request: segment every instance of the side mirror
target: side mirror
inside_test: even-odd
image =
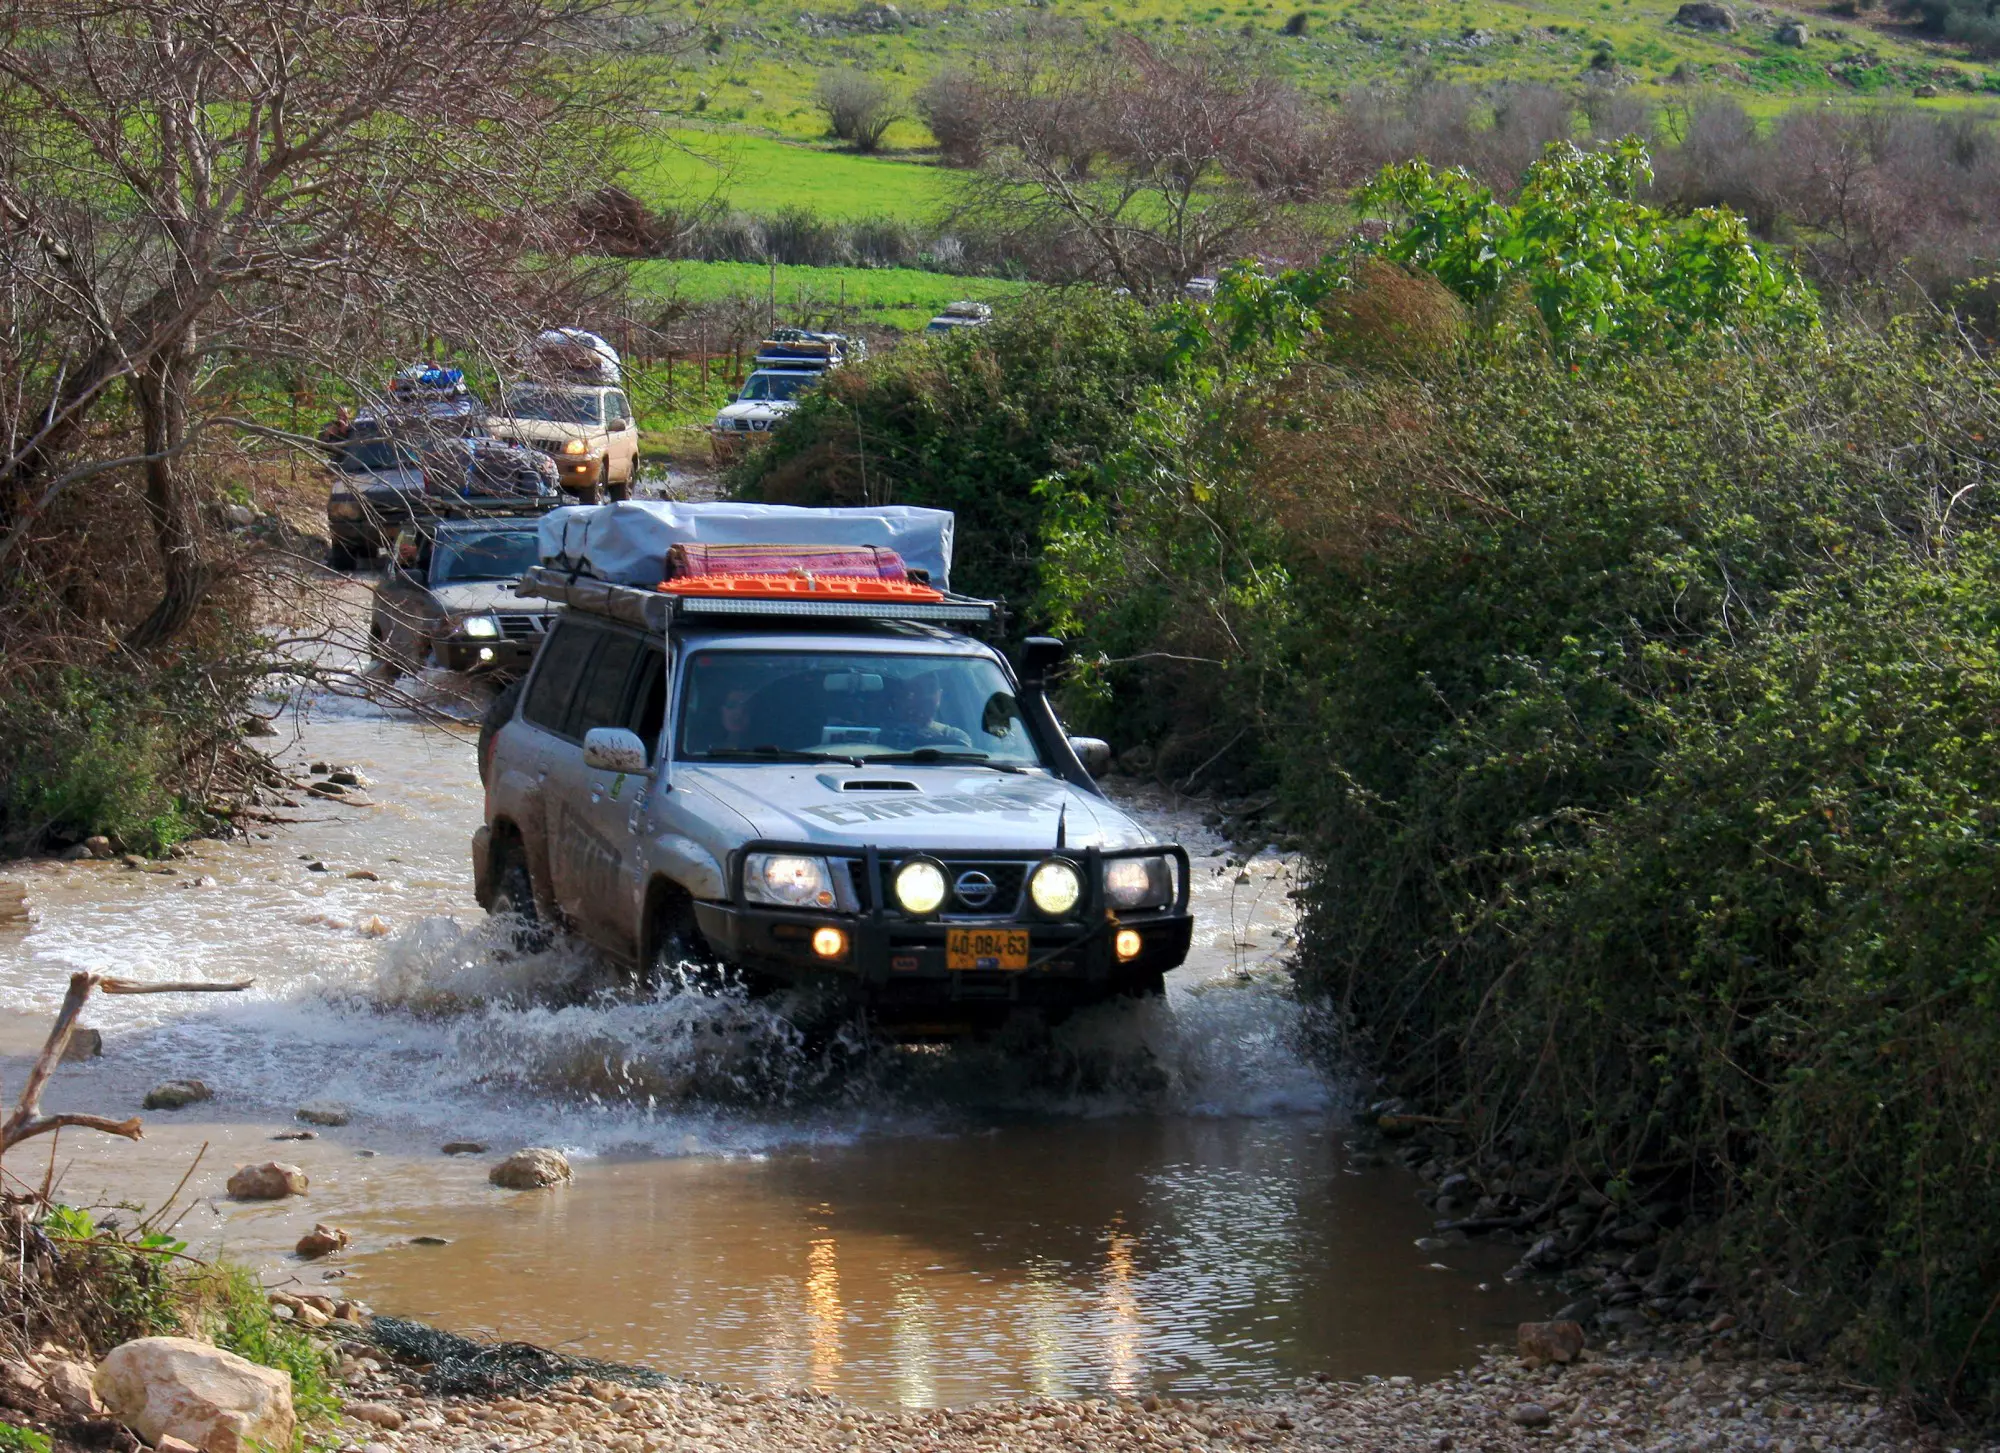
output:
[[[1059,638],[1045,637],[1030,637],[1025,640],[1022,647],[1020,672],[1023,682],[1038,687],[1058,668],[1069,659],[1069,651],[1065,642]]]
[[[1110,766],[1113,755],[1110,745],[1104,740],[1091,737],[1073,737],[1067,740],[1087,773],[1094,778],[1102,775]]]
[[[637,774],[647,771],[646,749],[637,734],[625,728],[594,728],[586,733],[583,743],[583,760],[586,768],[620,773]]]

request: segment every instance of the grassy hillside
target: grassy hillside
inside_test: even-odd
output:
[[[952,300],[967,299],[992,303],[1017,296],[1032,284],[989,278],[974,278],[902,268],[877,268],[778,266],[775,270],[753,263],[658,261],[633,265],[632,290],[640,298],[655,302],[675,298],[688,303],[706,303],[732,298],[773,301],[778,323],[807,326],[892,328],[906,333],[918,330]]]
[[[919,220],[935,214],[950,176],[927,164],[928,133],[912,118],[892,127],[880,160],[838,154],[823,145],[823,122],[811,103],[817,76],[827,68],[853,66],[878,74],[906,97],[938,70],[968,62],[1032,19],[1058,18],[1076,23],[1094,40],[1122,30],[1171,40],[1200,35],[1244,39],[1266,47],[1306,91],[1329,99],[1362,84],[1397,82],[1419,73],[1475,84],[1527,81],[1573,84],[1594,76],[1655,102],[1686,94],[1690,86],[1719,89],[1766,113],[1802,99],[1913,100],[1919,88],[1938,92],[1915,103],[1932,107],[1981,106],[2000,99],[2000,69],[1869,9],[1846,17],[1827,5],[1734,5],[1739,27],[1734,34],[1702,33],[1672,24],[1679,0],[1333,0],[1299,9],[1295,2],[1200,5],[1196,0],[1051,0],[1036,6],[883,10],[868,6],[804,12],[773,0],[737,0],[679,93],[662,101],[705,129],[677,137],[719,158],[722,172],[680,151],[647,159],[639,183],[653,200],[718,193],[749,212],[805,204],[831,217],[890,215]],[[1811,33],[1803,48],[1778,43],[1778,25],[1796,17]],[[1303,16],[1303,34],[1283,33],[1294,16]]]

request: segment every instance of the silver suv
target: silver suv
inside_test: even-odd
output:
[[[538,571],[521,588],[568,600],[521,690],[504,697],[481,750],[487,812],[472,849],[480,904],[563,925],[635,969],[726,966],[753,988],[805,983],[826,988],[899,1038],[932,1038],[990,1026],[1024,1009],[1052,1018],[1110,996],[1155,993],[1189,949],[1188,859],[1107,801],[1085,767],[1109,755],[1102,742],[1065,736],[1042,687],[1065,653],[1056,640],[1029,641],[1019,676],[997,650],[936,620],[811,618],[591,584],[567,591]]]

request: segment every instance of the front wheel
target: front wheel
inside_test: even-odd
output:
[[[605,488],[612,502],[621,502],[629,500],[632,495],[632,484],[629,478],[625,481],[609,483]]]
[[[354,548],[345,542],[335,540],[330,543],[326,557],[327,568],[344,572],[353,570],[358,562],[358,556]]]
[[[511,915],[520,922],[513,935],[514,948],[523,952],[537,952],[547,947],[551,940],[549,930],[540,920],[535,898],[532,876],[523,847],[519,842],[506,842],[495,847],[494,890],[489,913],[493,916]]]

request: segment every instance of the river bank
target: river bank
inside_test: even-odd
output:
[[[1364,1449],[1384,1453],[1530,1449],[1552,1444],[1609,1450],[1742,1448],[1779,1450],[1989,1449],[1998,1445],[1920,1426],[1873,1395],[1796,1363],[1587,1353],[1576,1365],[1539,1367],[1494,1350],[1453,1376],[1423,1383],[1401,1376],[1358,1383],[1302,1378],[1253,1400],[1046,1398],[927,1410],[870,1410],[811,1394],[693,1384],[641,1389],[592,1379],[521,1397],[427,1399],[392,1372],[362,1379],[354,1391],[366,1400],[347,1453],[462,1453],[539,1448],[594,1448],[788,1453],[792,1450],[952,1450],[1229,1448]]]

